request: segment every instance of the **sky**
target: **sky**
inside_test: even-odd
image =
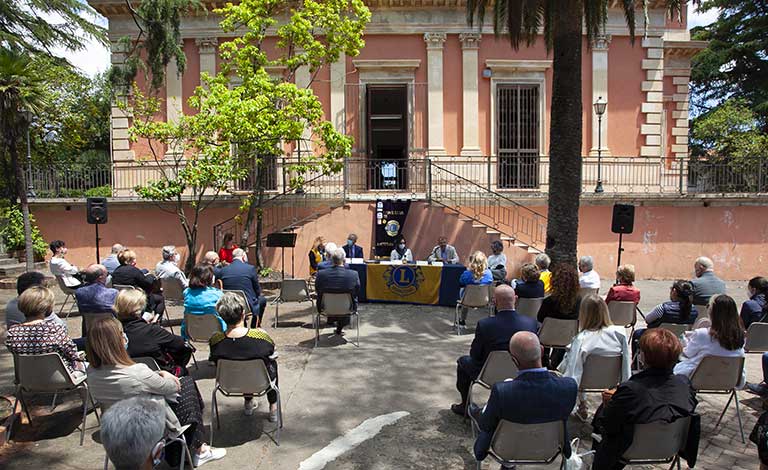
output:
[[[94,76],[99,73],[106,71],[110,64],[110,56],[109,49],[98,43],[90,41],[85,49],[77,52],[62,50],[56,51],[56,54],[66,58],[73,64],[89,76]],[[703,14],[697,13],[694,8],[689,3],[688,10],[688,24],[689,28],[709,24],[715,20],[717,16],[717,11],[713,10]],[[102,17],[98,17],[96,21],[103,26],[107,26],[107,20]]]

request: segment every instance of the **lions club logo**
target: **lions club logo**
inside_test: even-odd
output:
[[[396,220],[388,220],[390,221],[386,221],[385,228],[385,230],[388,236],[393,237],[397,236],[400,230],[400,225],[398,221]]]
[[[424,275],[420,267],[406,266],[397,266],[393,265],[388,267],[383,276],[387,287],[390,291],[402,297],[406,297],[412,295],[418,290],[420,285],[424,282]]]

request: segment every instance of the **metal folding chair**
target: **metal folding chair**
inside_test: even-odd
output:
[[[623,356],[619,355],[611,356],[603,356],[594,354],[590,354],[585,361],[579,386],[579,391],[583,393],[599,392],[613,388],[621,382],[622,376],[622,366]]]
[[[498,425],[493,435],[488,455],[505,468],[520,465],[540,464],[547,465],[553,462],[558,456],[562,456],[561,469],[565,464],[565,457],[562,451],[569,443],[565,442],[566,430],[566,423],[562,421],[556,421],[538,424],[520,424],[502,420]],[[477,469],[481,470],[483,462],[477,461]],[[477,428],[477,423],[472,419],[473,426]]]
[[[168,306],[170,305],[177,306],[183,306],[184,304],[183,286],[179,280],[175,278],[164,278],[160,279],[163,295],[166,305],[165,314],[169,329],[173,334],[174,332],[171,322]]]
[[[281,303],[290,302],[300,302],[309,301],[312,306],[314,304],[309,294],[310,291],[308,283],[306,279],[283,279],[279,295],[272,301],[276,308],[275,313],[274,328],[278,328],[279,307]]]
[[[324,293],[322,297],[321,311],[314,314],[313,320],[316,332],[315,339],[315,347],[317,347],[319,342],[320,320],[320,316],[331,317],[349,317],[350,321],[354,318],[356,325],[356,332],[357,336],[356,342],[352,343],[359,348],[359,338],[360,324],[359,313],[354,307],[352,295],[348,293]]]
[[[56,280],[57,284],[60,289],[66,296],[62,304],[58,313],[58,316],[61,316],[69,300],[73,303],[71,303],[68,311],[64,318],[68,318],[72,312],[77,306],[75,295],[75,289],[70,288],[65,284],[64,279],[60,276],[56,276]]]
[[[633,331],[636,323],[636,305],[634,302],[624,301],[610,301],[608,304],[610,318],[613,324],[616,325],[623,326]]]
[[[147,365],[151,370],[156,371],[162,370],[161,369],[157,362],[151,357],[142,356],[144,357],[135,357],[131,358],[135,363],[139,363]]]
[[[236,295],[240,298],[243,303],[244,307],[244,313],[246,321],[246,325],[248,322],[248,318],[252,316],[253,314],[252,310],[247,297],[244,291],[240,290],[232,290],[222,289],[222,292],[227,293],[232,293]]]
[[[715,429],[718,427],[731,402],[735,400],[735,405],[742,443],[745,443],[743,428],[736,388],[741,380],[745,361],[744,357],[705,356],[694,372],[691,378],[691,384],[697,394],[730,394],[728,401],[715,425]]]
[[[467,410],[466,415],[469,416],[469,410],[473,395],[473,387],[477,385],[489,391],[495,383],[503,381],[509,378],[516,378],[518,371],[517,367],[508,351],[491,351],[488,356],[478,376],[470,386],[467,401]]]
[[[746,334],[746,338],[745,351],[748,353],[759,353],[768,352],[768,323],[758,322],[752,322],[749,327]]]
[[[598,295],[599,291],[599,288],[585,288],[581,287],[579,291],[579,297],[583,298],[584,297],[588,295]]]
[[[578,332],[578,319],[559,319],[548,317],[545,318],[539,331],[540,343],[545,347],[557,349],[564,349],[569,345]]]
[[[491,292],[492,286],[484,285],[468,285],[464,287],[462,298],[456,302],[454,326],[456,330],[457,335],[461,335],[463,328],[459,323],[460,317],[460,313],[463,308],[474,309],[487,308],[490,316],[493,312],[491,301]]]
[[[184,320],[186,333],[189,338],[190,342],[201,342],[207,344],[210,338],[217,332],[222,332],[221,324],[218,315],[211,314],[195,315],[184,313]],[[193,352],[192,359],[196,368],[199,368]]]
[[[517,302],[516,309],[517,313],[536,319],[540,308],[543,302],[544,298],[519,298]]]
[[[642,465],[671,463],[670,470],[676,466],[680,470],[680,458],[678,454],[686,445],[691,418],[686,416],[671,423],[660,421],[644,424],[635,424],[634,435],[632,445],[622,455],[620,462],[625,465]]]
[[[673,333],[676,337],[680,338],[684,333],[690,330],[691,325],[687,324],[666,323],[662,323],[659,328],[665,329]]]

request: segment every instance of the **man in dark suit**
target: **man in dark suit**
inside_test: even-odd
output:
[[[343,248],[346,258],[364,258],[362,247],[355,244],[358,238],[356,234],[352,233],[348,237],[347,241]]]
[[[233,251],[233,262],[225,267],[215,271],[215,276],[217,280],[221,280],[223,289],[228,290],[240,290],[244,292],[247,298],[252,314],[251,329],[260,326],[265,312],[267,302],[266,298],[262,295],[257,271],[255,267],[247,262],[247,255],[243,249],[238,248]]]
[[[478,422],[479,432],[474,448],[475,457],[481,461],[487,456],[494,431],[501,420],[522,424],[537,424],[563,420],[564,426],[576,403],[578,387],[573,378],[556,376],[541,365],[541,345],[536,334],[529,332],[517,332],[509,342],[509,351],[519,370],[517,377],[510,381],[499,382],[493,385],[488,403],[482,411],[476,406],[469,411]],[[566,444],[563,451],[568,458],[571,452],[570,446]]]
[[[357,310],[357,298],[360,287],[360,281],[357,272],[344,267],[345,253],[342,249],[336,249],[331,255],[332,267],[318,271],[315,283],[317,298],[316,304],[319,312],[321,311],[323,298],[324,293],[351,293],[353,301],[353,309]],[[328,317],[329,323],[336,322],[336,327],[335,334],[341,335],[343,327],[349,323],[349,317]]]
[[[507,351],[510,339],[516,332],[523,331],[537,332],[538,324],[535,319],[519,314],[515,311],[515,302],[516,298],[514,290],[509,285],[499,285],[494,292],[495,304],[498,310],[496,316],[481,319],[478,323],[469,356],[461,356],[457,361],[457,388],[461,396],[461,403],[451,405],[452,411],[463,416],[466,409],[466,402],[469,389],[473,380],[477,378],[485,362],[491,351]]]

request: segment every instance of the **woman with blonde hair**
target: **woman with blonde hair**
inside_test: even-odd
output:
[[[132,290],[123,290],[118,295],[115,301],[114,310],[123,327],[128,340],[127,350],[130,357],[151,357],[161,368],[179,377],[188,374],[186,366],[191,357],[192,350],[181,337],[171,333],[157,324],[144,322],[142,315],[147,301],[142,291]]]
[[[486,255],[480,251],[476,251],[469,257],[469,265],[459,278],[459,284],[461,288],[460,297],[463,296],[464,288],[468,285],[490,285],[493,281],[493,276],[491,271],[488,267]],[[459,326],[465,326],[468,312],[467,308],[462,308],[461,315],[459,322]]]
[[[579,332],[573,339],[562,362],[558,365],[558,369],[565,377],[571,377],[580,385],[584,365],[589,355],[606,356],[622,356],[622,362],[620,383],[628,380],[631,374],[631,358],[627,338],[624,328],[611,324],[607,303],[596,295],[592,294],[584,297],[581,301],[579,312]],[[582,418],[586,418],[587,412],[586,402],[582,396],[579,402],[578,413]]]
[[[166,407],[166,429],[171,434],[176,434],[184,426],[190,426],[183,434],[192,452],[195,468],[209,461],[220,459],[226,455],[226,449],[216,449],[204,443],[205,428],[202,411],[202,399],[193,378],[187,376],[178,378],[166,371],[152,371],[146,364],[136,363],[130,358],[126,349],[128,341],[119,322],[113,318],[103,318],[95,321],[88,332],[87,353],[90,364],[88,368],[88,383],[91,394],[103,407],[108,407],[121,400],[133,397],[143,397],[163,402]]]
[[[324,237],[318,235],[312,243],[312,247],[308,255],[310,264],[309,269],[310,275],[313,276],[317,273],[318,267],[317,269],[318,264],[322,262],[324,258],[325,253],[324,246],[325,244]]]

